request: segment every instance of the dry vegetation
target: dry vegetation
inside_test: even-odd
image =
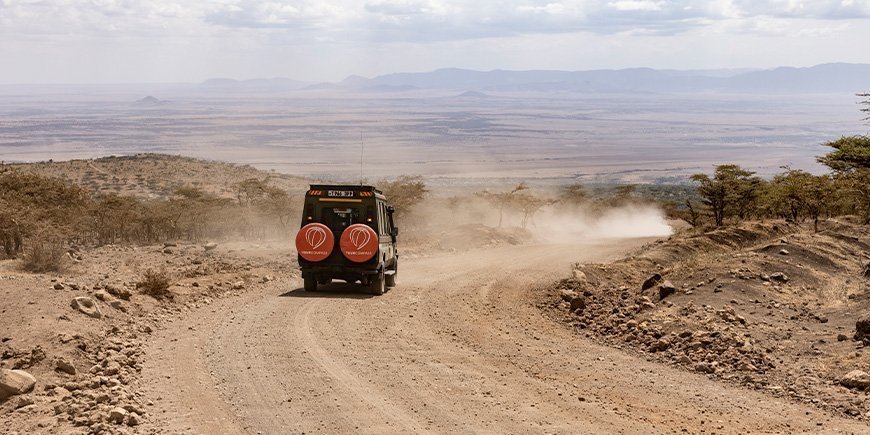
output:
[[[232,238],[254,240],[287,235],[294,227],[299,205],[294,201],[299,181],[291,177],[275,176],[244,167],[173,157],[148,155],[125,158],[99,159],[98,163],[112,162],[114,170],[123,171],[132,177],[144,173],[159,179],[165,174],[153,168],[168,168],[177,162],[179,177],[167,177],[158,185],[150,187],[137,185],[126,194],[108,193],[110,186],[88,182],[85,187],[74,183],[78,176],[89,173],[75,170],[90,166],[90,161],[35,164],[31,166],[12,165],[0,168],[0,233],[6,242],[6,256],[13,257],[24,251],[27,269],[34,271],[59,270],[66,248],[112,244],[145,244],[179,240],[190,241]],[[64,179],[54,178],[59,173],[65,174]],[[230,175],[221,175],[225,169]]]

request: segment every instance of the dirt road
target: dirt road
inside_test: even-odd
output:
[[[866,433],[870,428],[858,422],[831,417],[818,410],[713,381],[699,375],[645,361],[629,353],[597,345],[545,317],[534,304],[534,287],[568,275],[570,261],[601,261],[614,258],[643,243],[643,239],[571,245],[505,247],[401,262],[399,286],[382,297],[373,297],[339,283],[319,293],[305,293],[297,280],[280,279],[259,290],[204,307],[153,339],[143,374],[147,399],[154,403],[151,413],[162,420],[156,429],[169,433],[387,433],[404,432],[565,433],[768,432],[772,433],[827,432]]]

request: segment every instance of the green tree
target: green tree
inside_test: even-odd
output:
[[[715,226],[722,226],[728,215],[735,215],[742,219],[748,216],[752,206],[757,199],[761,182],[760,178],[754,176],[754,172],[742,169],[737,165],[717,165],[712,178],[706,174],[696,174],[691,177],[698,185],[698,191],[704,205],[708,207],[713,216]]]
[[[870,136],[843,137],[825,145],[835,149],[824,156],[818,158],[818,161],[831,168],[834,172],[834,184],[844,200],[846,208],[853,210],[861,216],[865,224],[870,222]]]

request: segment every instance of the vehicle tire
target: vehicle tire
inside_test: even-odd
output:
[[[390,275],[385,275],[385,283],[386,287],[391,288],[396,286],[397,278],[397,263],[394,267],[394,273]]]
[[[332,283],[332,278],[320,278],[322,279],[317,279],[317,283],[320,285],[328,285]]]
[[[304,277],[304,290],[307,292],[316,292],[317,290],[317,286],[318,284],[315,276],[313,275],[309,275]]]
[[[383,295],[385,291],[385,275],[383,271],[381,271],[370,280],[369,287],[370,293],[374,295]]]

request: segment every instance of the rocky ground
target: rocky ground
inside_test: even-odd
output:
[[[723,381],[808,403],[832,412],[862,420],[870,419],[870,308],[870,228],[848,222],[830,220],[821,225],[820,231],[784,222],[754,223],[706,232],[686,231],[641,249],[631,256],[610,264],[577,264],[573,278],[566,279],[551,288],[541,306],[551,310],[554,316],[570,324],[578,333],[615,347],[643,353],[654,360],[676,365]]]
[[[109,246],[85,250],[71,250],[64,273],[55,275],[20,273],[17,259],[0,261],[0,297],[4,301],[0,315],[0,433],[133,433],[151,419],[151,402],[142,399],[140,374],[143,362],[143,346],[153,332],[170,326],[190,312],[219,298],[246,292],[279,278],[286,279],[298,275],[292,255],[284,244],[226,243],[228,244],[129,247]],[[147,269],[166,271],[171,280],[170,299],[159,300],[143,294],[136,286]]]

